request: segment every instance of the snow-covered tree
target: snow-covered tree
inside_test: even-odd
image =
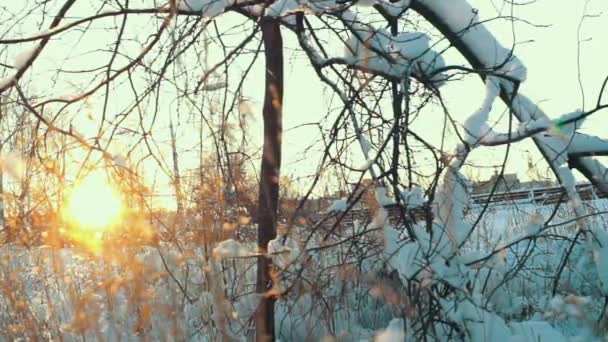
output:
[[[134,289],[136,297],[112,289],[113,282],[101,286],[125,304],[100,320],[117,323],[112,314],[127,315],[129,303],[139,315],[127,323],[139,335],[228,340],[255,336],[257,341],[319,339],[326,335],[345,339],[532,340],[565,339],[566,334],[589,338],[605,333],[605,308],[597,300],[606,298],[608,241],[601,211],[584,203],[573,170],[578,170],[599,193],[608,193],[608,173],[598,157],[608,155],[608,140],[581,132],[582,121],[608,107],[603,97],[608,78],[602,83],[594,106],[549,117],[536,101],[519,92],[531,74],[514,45],[503,46],[468,0],[255,0],[83,1],[69,0],[45,1],[30,0],[7,5],[0,18],[0,114],[5,105],[29,115],[30,119],[0,119],[0,215],[4,216],[5,191],[2,181],[12,161],[27,161],[26,174],[44,184],[44,175],[53,174],[59,184],[70,176],[49,166],[52,159],[81,165],[102,164],[113,171],[150,215],[123,223],[140,227],[148,218],[161,237],[155,239],[146,227],[137,234],[157,250],[121,254],[107,264],[143,256],[143,261],[113,271],[119,288]],[[530,139],[564,191],[549,213],[546,206],[522,216],[515,205],[498,213],[489,206],[500,183],[494,183],[484,203],[474,202],[466,172],[475,153],[482,148],[506,150],[498,179],[503,176],[511,146]],[[307,145],[300,165],[313,170],[298,206],[288,217],[279,217],[281,168],[285,163],[283,124],[295,111],[289,96],[302,103],[297,113],[325,111],[311,116],[319,138]],[[233,161],[259,160],[256,217],[229,223],[227,217],[240,212],[239,202],[224,200],[237,193]],[[179,208],[170,227],[151,207],[142,184],[154,168],[167,179]],[[465,75],[477,75],[485,87],[477,110],[463,114],[444,100],[445,88],[458,84]],[[204,224],[222,230],[257,225],[256,249],[245,241],[190,238],[185,242],[178,230],[196,234],[189,226]],[[50,316],[68,315],[74,323],[68,331],[75,336],[121,336],[120,326],[101,329],[79,313],[92,303],[83,301],[76,311],[48,310]],[[337,183],[355,185],[328,207],[309,218],[300,215],[322,186],[338,188]],[[20,202],[31,198],[52,208],[63,196],[49,196],[56,185],[38,186],[23,181]],[[185,192],[186,168],[196,170],[193,185],[213,181],[214,196],[203,199]],[[150,322],[163,319],[157,307],[167,307],[185,317],[174,326],[149,331]],[[59,337],[64,329],[46,322],[47,332],[27,334],[5,323],[11,337]],[[261,112],[262,132],[254,142],[253,126],[245,122],[250,113]],[[6,151],[4,133],[22,137],[22,151]],[[506,109],[506,130],[492,120],[501,101]],[[37,327],[42,319],[22,308],[19,320]],[[148,284],[169,297],[157,300],[144,289]],[[285,72],[293,67],[305,71],[301,81]],[[6,295],[8,306],[23,307],[15,296]],[[51,286],[46,282],[24,288],[26,297],[38,286]],[[202,213],[202,200],[218,209]],[[205,154],[213,154],[214,166],[204,164]],[[437,126],[420,127],[420,116]],[[158,281],[146,270],[164,273]],[[31,134],[23,134],[24,122],[30,123]],[[98,281],[92,274],[82,285]],[[569,331],[576,322],[585,328]],[[82,295],[72,294],[72,301],[82,300]],[[168,302],[181,295],[181,304]],[[521,5],[504,1],[511,8]]]

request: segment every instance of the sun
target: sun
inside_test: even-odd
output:
[[[84,178],[77,183],[68,196],[64,210],[64,218],[83,229],[97,231],[102,231],[108,228],[120,218],[123,210],[123,206],[122,199],[119,192],[109,183],[107,175],[100,170],[90,173]]]

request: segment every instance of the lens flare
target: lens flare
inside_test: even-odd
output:
[[[118,220],[123,210],[122,200],[120,194],[108,181],[106,174],[101,171],[94,171],[78,182],[68,197],[64,211],[64,217],[70,222],[74,223],[83,229],[97,231],[102,231],[106,229]]]

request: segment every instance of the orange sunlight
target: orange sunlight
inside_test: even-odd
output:
[[[98,170],[92,172],[79,182],[75,186],[68,196],[64,212],[64,218],[69,222],[76,224],[82,229],[101,233],[118,220],[123,211],[123,206],[122,199],[119,192],[108,181],[107,175],[102,170]]]

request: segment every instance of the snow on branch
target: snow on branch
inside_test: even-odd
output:
[[[513,51],[504,48],[496,39],[489,30],[479,23],[477,13],[466,0],[454,0],[450,1],[438,0],[421,0],[412,3],[411,8],[419,13],[446,36],[450,41],[463,55],[476,70],[483,71],[494,70],[524,82],[526,75],[526,68],[513,53]],[[530,99],[516,92],[518,85],[504,80],[501,83],[501,96],[503,100],[521,122],[530,122],[534,120],[543,120],[549,118]],[[587,177],[597,188],[603,191],[608,191],[608,174],[601,172],[606,169],[597,161],[587,157],[573,157],[570,163]],[[533,138],[539,146],[542,154],[555,171],[557,166],[562,165],[554,162],[555,151],[564,151],[568,147],[565,143],[555,140],[549,144],[542,140],[542,135],[538,135]],[[601,108],[598,103],[597,111]]]
[[[391,17],[395,18],[399,16],[407,10],[411,4],[411,0],[384,1],[373,0],[369,1],[375,6],[380,8],[381,12]]]
[[[338,13],[352,6],[359,7],[375,7],[384,14],[390,17],[396,18],[407,10],[410,6],[411,0],[400,0],[396,1],[384,0],[357,0],[353,1],[319,0],[277,0],[268,7],[263,15],[274,17],[282,17],[291,16],[298,12],[319,15],[327,13]]]
[[[345,60],[349,64],[371,73],[386,74],[398,79],[402,79],[408,76],[410,69],[413,74],[421,78],[425,78],[439,86],[445,82],[446,77],[443,73],[435,74],[434,71],[445,67],[445,62],[442,56],[430,48],[430,37],[424,33],[416,32],[404,32],[393,37],[388,31],[361,22],[355,12],[348,10],[341,12],[341,18],[351,33],[346,43],[345,52]]]
[[[23,75],[32,64],[47,44],[51,36],[47,36],[37,43],[33,49],[27,51],[27,53],[19,54],[14,62],[17,65],[15,73],[7,78],[0,80],[0,94],[10,87],[16,84],[16,83]],[[67,1],[61,7],[51,23],[49,29],[53,29],[58,26],[64,18],[69,9],[75,4],[75,0]]]
[[[549,120],[543,119],[533,120],[520,123],[517,130],[507,133],[503,133],[493,132],[492,137],[487,137],[480,141],[480,145],[487,146],[494,146],[517,142],[534,136],[534,135],[545,131],[552,127],[552,123]]]
[[[481,141],[485,139],[492,139],[493,132],[491,127],[487,123],[489,114],[491,110],[493,102],[498,96],[500,91],[499,80],[494,77],[488,77],[485,82],[486,94],[481,107],[467,118],[464,123],[464,128],[466,132],[465,138],[465,142],[472,146],[476,146]]]
[[[551,137],[557,137],[566,144],[567,152],[570,157],[599,156],[608,154],[608,141],[595,136],[580,133],[576,131],[583,123],[587,113],[579,111],[576,111],[562,115],[557,119],[551,120],[544,116],[534,119],[531,118],[527,121],[521,122],[516,130],[508,133],[501,133],[495,132],[488,128],[489,133],[484,135],[479,140],[479,145],[488,146],[493,146],[516,142],[528,138],[532,137],[537,134],[543,133]]]
[[[573,137],[571,142],[568,147],[568,153],[570,157],[593,156],[602,156],[608,155],[608,141],[604,139],[598,137],[580,133],[575,133]]]
[[[403,201],[406,208],[411,209],[419,208],[425,204],[425,200],[423,190],[419,187],[415,186],[410,190],[401,191],[400,196]]]
[[[40,48],[40,44],[35,44],[31,47],[26,49],[15,55],[13,63],[14,72],[10,73],[6,78],[0,79],[0,89],[4,89],[9,87],[13,85],[17,81],[19,73],[26,68],[36,53]]]
[[[214,257],[218,259],[229,258],[246,257],[250,256],[254,254],[254,252],[242,244],[232,239],[228,239],[221,242],[213,249],[212,253]]]
[[[470,230],[470,226],[464,222],[464,210],[469,201],[468,189],[469,185],[468,180],[457,170],[453,170],[449,168],[444,177],[443,182],[436,196],[436,219],[444,226],[449,239],[452,242],[453,252],[455,252],[466,238]]]
[[[604,165],[594,158],[585,157],[583,158],[573,158],[573,165],[579,170],[596,186],[601,190],[604,191],[604,189],[608,190],[608,169]]]
[[[527,74],[526,68],[521,62],[513,53],[512,49],[508,49],[502,46],[485,26],[479,22],[478,12],[465,0],[453,0],[449,1],[441,0],[421,0],[416,3],[426,10],[431,12],[442,20],[442,24],[446,25],[450,31],[457,35],[471,50],[475,51],[477,57],[484,66],[486,68],[500,74],[514,78],[520,81],[525,81]]]
[[[224,12],[225,8],[230,4],[228,0],[180,0],[177,4],[177,9],[180,10],[185,11],[200,12],[203,16],[207,17],[212,18]]]
[[[296,241],[288,237],[277,236],[276,238],[268,242],[268,252],[272,257],[273,263],[277,266],[282,269],[286,269],[295,262],[301,253],[300,249]]]

